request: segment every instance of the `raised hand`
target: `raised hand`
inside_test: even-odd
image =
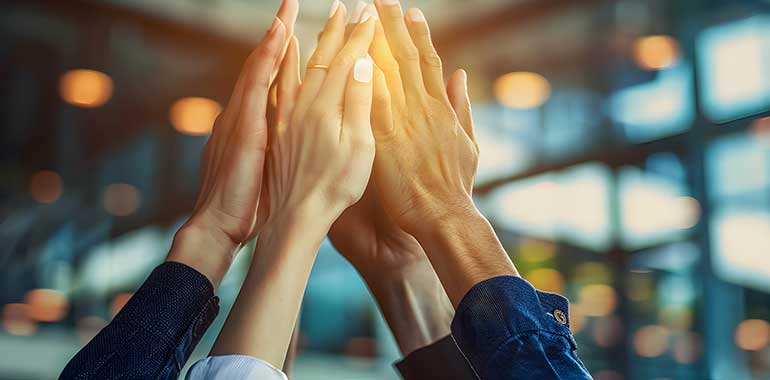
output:
[[[425,16],[419,9],[410,9],[405,18],[397,0],[376,0],[383,29],[376,34],[371,53],[382,72],[382,78],[387,84],[390,101],[375,101],[373,113],[375,120],[373,124],[377,148],[374,172],[374,179],[384,207],[391,219],[405,231],[416,237],[425,250],[452,302],[458,304],[467,290],[480,281],[496,275],[517,274],[488,223],[477,210],[472,199],[472,189],[478,161],[478,147],[475,141],[465,71],[456,71],[445,87],[441,60],[433,46]],[[480,233],[472,239],[459,238],[474,230]],[[482,256],[479,251],[490,251]]]
[[[424,252],[417,240],[392,221],[383,208],[381,197],[372,179],[362,199],[343,213],[334,224],[329,232],[329,239],[335,247],[360,273],[374,296],[404,355],[429,344],[448,335],[450,322],[454,314],[454,310]],[[389,91],[381,73],[375,75],[372,123],[376,124],[390,119],[390,105]],[[387,58],[392,59],[381,26],[378,21],[373,44],[372,53],[379,55],[380,60]],[[355,20],[364,11],[374,12],[373,7],[366,8],[363,2],[359,2],[348,26],[349,31],[355,26]]]
[[[340,5],[329,20],[316,52],[310,62],[304,83],[299,83],[299,53],[296,39],[290,44],[277,80],[275,122],[270,130],[263,195],[260,205],[260,220],[264,220],[251,267],[234,306],[212,351],[212,355],[240,354],[260,358],[280,369],[284,361],[306,284],[316,254],[331,225],[342,212],[361,198],[369,181],[375,152],[370,120],[372,93],[373,63],[366,54],[374,34],[374,20],[370,13],[353,31],[346,44],[344,38],[346,9]]]
[[[478,149],[474,139],[470,105],[466,93],[464,71],[458,71],[451,77],[449,94],[444,83],[441,61],[432,44],[427,23],[419,10],[411,9],[405,22],[399,5],[379,0],[378,8],[392,58],[382,44],[375,42],[372,53],[375,60],[384,73],[391,97],[391,113],[379,112],[381,119],[374,123],[378,154],[375,164],[377,185],[381,188],[386,209],[393,219],[408,232],[417,230],[424,225],[425,214],[438,216],[446,210],[446,205],[469,205],[478,159]]]
[[[268,127],[266,117],[268,91],[274,71],[278,68],[282,56],[293,30],[299,7],[297,0],[284,0],[277,17],[258,47],[251,53],[244,65],[228,105],[215,123],[212,135],[207,143],[202,156],[200,192],[191,217],[182,229],[178,232],[168,260],[182,262],[192,266],[206,275],[216,286],[226,271],[239,247],[256,234],[256,216],[263,176]]]

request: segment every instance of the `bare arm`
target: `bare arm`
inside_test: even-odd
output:
[[[305,83],[299,87],[299,55],[296,38],[288,50],[278,80],[278,111],[276,127],[271,133],[264,196],[270,201],[260,205],[267,218],[259,237],[253,261],[243,287],[212,351],[212,355],[240,354],[259,358],[279,369],[283,366],[306,284],[317,250],[334,220],[348,207],[360,199],[368,182],[374,157],[374,143],[370,125],[372,62],[365,56],[373,35],[373,19],[360,23],[354,30],[349,41],[344,44],[344,6],[329,21],[311,65],[329,66],[329,72],[315,68],[307,73]]]

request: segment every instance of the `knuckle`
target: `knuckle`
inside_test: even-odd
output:
[[[327,63],[329,61],[324,52],[320,51],[316,51],[308,62],[308,66],[317,65],[323,65]]]
[[[431,51],[427,52],[421,56],[422,62],[426,65],[432,68],[438,68],[436,69],[442,68],[443,64],[441,59],[439,55],[435,51],[431,50]]]
[[[246,92],[251,92],[257,90],[261,90],[265,91],[269,90],[270,83],[269,82],[269,76],[263,74],[259,68],[260,67],[252,67],[248,72],[245,78],[244,89],[245,87]]]
[[[354,64],[356,59],[353,55],[348,52],[344,52],[340,54],[339,54],[335,59],[332,66],[337,67],[350,67]]]
[[[399,50],[396,54],[396,59],[400,62],[415,62],[419,61],[420,57],[419,53],[415,47],[411,46]]]

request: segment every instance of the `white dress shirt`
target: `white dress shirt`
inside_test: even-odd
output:
[[[210,357],[200,360],[194,364],[186,376],[186,380],[289,380],[283,372],[264,361],[253,357],[241,355],[226,355]]]

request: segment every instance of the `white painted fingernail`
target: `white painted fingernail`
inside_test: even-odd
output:
[[[363,23],[370,19],[373,16],[368,11],[364,11],[359,22],[359,23]]]
[[[387,5],[394,5],[399,4],[399,1],[397,0],[382,0],[382,4]]]
[[[361,17],[364,10],[366,9],[367,5],[365,2],[359,0],[354,9],[351,15],[351,17],[349,21],[350,24],[354,24],[358,23]]]
[[[426,19],[423,13],[420,9],[414,8],[412,8],[408,10],[410,20],[414,22],[426,22]]]
[[[378,20],[379,18],[379,16],[376,7],[372,4],[371,4],[367,6],[366,11],[367,12],[369,13],[374,20]],[[361,21],[362,23],[365,21]]]
[[[361,58],[356,61],[354,69],[354,79],[361,83],[368,83],[372,81],[373,75],[373,63],[371,59],[367,57]]]
[[[338,9],[339,9],[340,4],[340,0],[334,0],[334,1],[332,4],[331,9],[329,14],[329,18],[331,18],[336,14]]]

